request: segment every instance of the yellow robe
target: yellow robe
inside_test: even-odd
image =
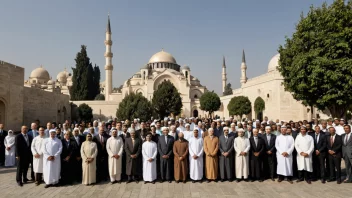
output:
[[[96,159],[98,152],[96,143],[92,141],[86,141],[82,144],[81,148],[82,166],[83,173],[82,174],[82,184],[91,184],[96,183]],[[94,158],[94,160],[90,163],[86,163],[87,158]]]
[[[204,139],[204,151],[206,155],[205,173],[207,179],[213,180],[217,179],[218,171],[218,157],[219,141],[218,137],[214,136],[211,138],[210,136],[206,136]]]

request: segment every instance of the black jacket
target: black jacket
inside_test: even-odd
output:
[[[314,151],[318,150],[321,154],[325,154],[327,147],[327,145],[326,136],[324,132],[320,132],[319,135],[319,139],[317,143],[316,138],[315,132],[312,132],[308,134],[313,137],[314,143]]]
[[[332,150],[334,151],[336,156],[341,157],[342,151],[342,140],[341,136],[340,136],[336,134],[335,139],[333,143],[333,145],[331,145],[330,141],[330,137],[332,136],[326,136],[327,146],[327,150]]]

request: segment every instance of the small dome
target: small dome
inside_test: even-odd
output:
[[[71,75],[66,71],[66,68],[64,71],[60,72],[57,76],[57,78],[58,82],[62,83],[66,83],[67,82],[67,78]]]
[[[182,67],[182,70],[190,70],[190,67],[185,65],[185,66]]]
[[[50,80],[50,76],[48,72],[48,71],[41,67],[35,69],[31,72],[30,77],[30,78],[34,78],[41,79],[46,81]]]
[[[47,83],[47,85],[53,85],[54,82],[50,79]]]
[[[177,64],[175,59],[171,54],[166,52],[162,50],[162,51],[159,52],[153,55],[150,59],[148,63],[170,63]]]
[[[268,65],[268,72],[275,71],[279,65],[279,62],[280,54],[276,54],[276,55],[272,57]]]

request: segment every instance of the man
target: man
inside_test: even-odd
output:
[[[342,136],[343,143],[342,148],[342,152],[343,158],[345,162],[346,174],[347,174],[346,181],[345,179],[344,183],[352,183],[352,148],[351,129],[350,125],[345,125],[344,128],[345,133]]]
[[[72,141],[73,139],[76,143],[77,147],[76,155],[73,160],[72,165],[72,166],[74,177],[77,182],[81,182],[82,180],[82,161],[81,152],[81,147],[84,141],[85,141],[85,137],[84,136],[79,134],[79,130],[80,129],[76,128],[73,130],[73,134]]]
[[[224,126],[223,130],[223,134],[219,139],[219,149],[221,154],[220,157],[220,162],[219,167],[220,171],[221,181],[222,182],[226,179],[231,182],[232,182],[233,174],[233,165],[234,161],[233,156],[234,140],[234,136],[230,136],[229,133],[229,128]]]
[[[23,186],[23,183],[27,183],[28,182],[27,175],[28,168],[33,156],[32,157],[31,149],[32,137],[27,135],[28,130],[27,126],[22,126],[21,128],[21,132],[20,134],[16,136],[15,141],[16,154],[17,164],[17,172],[16,177],[17,183],[19,186]]]
[[[67,123],[63,123],[62,128],[63,126],[62,130],[63,134],[65,134],[70,130],[68,124]]]
[[[137,130],[136,133],[137,134],[139,138],[141,138],[143,142],[145,141],[147,133],[148,133],[148,129],[147,131],[145,122],[141,122],[140,127],[141,128]]]
[[[45,185],[45,189],[51,186],[57,186],[59,182],[60,177],[61,165],[61,161],[60,157],[62,150],[62,144],[61,140],[57,139],[56,135],[56,131],[53,129],[49,131],[50,135],[50,137],[44,142],[43,149],[43,173]]]
[[[121,159],[122,160],[121,164],[122,162],[121,175],[121,179],[123,180],[127,180],[126,169],[126,153],[124,149],[123,151]],[[119,136],[123,141],[124,145],[125,144],[125,140],[126,138],[130,138],[130,133],[127,131],[128,127],[126,124],[123,124],[122,127],[122,131]]]
[[[326,135],[330,135],[329,132],[327,125],[327,121],[325,120],[324,119],[321,123],[321,131]]]
[[[157,148],[157,144],[151,140],[152,136],[149,132],[146,136],[146,140],[143,144],[142,146],[143,164],[143,179],[145,184],[148,182],[152,182],[154,185],[156,178],[157,180],[157,168],[156,159],[158,151]]]
[[[192,183],[194,183],[197,181],[201,181],[203,177],[203,140],[200,136],[199,138],[198,130],[197,128],[193,130],[193,136],[189,141],[189,154],[190,166],[189,164],[190,172],[190,178],[192,179]]]
[[[236,180],[236,182],[240,182],[243,176],[244,181],[248,181],[249,169],[249,162],[248,153],[250,149],[250,143],[248,139],[244,135],[244,130],[240,127],[238,130],[238,137],[234,140],[235,160]]]
[[[39,135],[37,131],[37,124],[35,123],[31,123],[31,130],[28,131],[30,132],[26,133],[30,136],[32,136],[33,139],[37,136]]]
[[[73,168],[76,160],[75,156],[76,158],[78,151],[79,153],[78,146],[75,140],[70,137],[72,135],[68,130],[64,135],[64,139],[61,140],[62,142],[61,165],[61,177],[60,182],[63,186],[67,184],[72,185],[72,184],[74,180],[74,170]]]
[[[157,121],[156,124],[156,133],[160,135],[162,135],[162,132],[161,125],[160,121]]]
[[[56,128],[56,135],[57,139],[61,140],[64,139],[63,132],[62,134],[61,128]]]
[[[330,178],[326,181],[330,182],[335,180],[336,177],[337,184],[341,184],[341,164],[342,144],[342,140],[341,136],[337,135],[334,127],[329,127],[330,135],[331,136],[327,136],[326,139],[328,143],[327,146],[329,162],[330,174]]]
[[[139,183],[139,178],[141,174],[141,169],[140,171],[141,164],[141,160],[142,141],[141,139],[136,137],[136,133],[133,129],[128,133],[130,133],[130,137],[125,139],[124,150],[125,148],[126,156],[126,173],[128,177],[128,179],[127,183],[133,182],[131,181],[135,179],[136,183]]]
[[[108,176],[108,154],[106,149],[106,145],[107,139],[110,137],[106,134],[105,133],[104,129],[101,125],[99,128],[99,135],[95,136],[94,137],[93,141],[96,142],[98,150],[98,154],[96,162],[97,162],[97,182],[104,181],[106,181]]]
[[[82,159],[82,184],[87,185],[87,186],[96,183],[96,158],[98,154],[97,144],[93,141],[93,137],[92,135],[88,133],[86,137],[86,141],[82,143],[81,149],[80,152]]]
[[[42,181],[43,167],[43,151],[42,149],[44,144],[45,138],[45,134],[44,129],[45,128],[41,127],[39,129],[39,135],[34,138],[31,145],[31,150],[33,157],[33,170],[35,174],[35,182],[36,186],[40,185],[41,181]]]
[[[298,177],[298,173],[297,160],[297,151],[294,149],[292,153],[292,165],[293,177]],[[286,135],[292,136],[294,140],[295,140],[299,132],[300,131],[293,131],[291,127],[286,127]],[[304,126],[303,124],[301,127]]]
[[[8,134],[7,135],[7,131],[4,130],[4,124],[0,123],[0,166],[4,166],[5,158],[5,146],[4,142],[5,138]]]
[[[180,117],[179,122],[179,126],[177,127],[177,131],[179,132],[183,132],[187,129],[184,127],[184,122]]]
[[[299,174],[297,182],[300,182],[304,180],[309,184],[311,184],[311,173],[313,170],[313,165],[312,154],[314,150],[314,141],[311,135],[309,135],[308,136],[306,127],[302,126],[300,129],[300,133],[297,137],[295,141],[295,148],[297,152],[297,162],[298,170]]]
[[[250,139],[249,137],[250,144],[251,150],[250,148],[250,153],[251,157],[250,158],[251,176],[251,180],[252,182],[256,180],[260,181],[258,182],[263,182],[263,174],[262,176],[263,168],[262,170],[263,164],[263,159],[262,159],[264,152],[265,148],[265,144],[263,139],[260,137],[258,137],[258,129],[253,129],[253,135]]]
[[[170,127],[170,131],[168,135],[169,135],[174,138],[174,140],[175,142],[178,138],[178,130],[177,132],[176,127],[177,126],[173,125]]]
[[[52,123],[50,122],[48,122],[46,126],[45,133],[45,135],[47,138],[50,137],[50,133],[49,132],[52,128]]]
[[[335,126],[334,124],[335,130],[337,135],[342,136],[340,135],[344,134],[344,130],[343,126],[340,125],[340,121],[337,117],[336,119],[335,117],[334,122]]]
[[[218,136],[217,138],[214,134],[214,129],[209,127],[208,132],[209,135],[204,138],[204,151],[206,155],[205,173],[206,175],[207,180],[208,184],[212,179],[212,181],[216,181],[218,173],[218,155],[219,143]]]
[[[174,158],[174,176],[176,183],[179,183],[180,179],[183,183],[186,183],[188,171],[188,163],[187,156],[189,151],[188,146],[188,141],[184,139],[184,135],[183,132],[179,132],[178,136],[179,136],[178,140],[174,142],[173,148]]]
[[[121,182],[122,164],[122,159],[124,144],[123,139],[119,136],[116,134],[118,133],[117,129],[113,129],[112,132],[112,136],[107,140],[106,147],[108,155],[108,160],[109,172],[111,184],[119,183]]]
[[[222,128],[221,123],[222,122],[218,121],[217,122],[216,128],[214,128],[214,135],[217,137],[221,137],[219,136],[223,135],[223,126]]]
[[[271,133],[272,128],[270,126],[266,126],[265,129],[265,135],[261,136],[264,140],[265,147],[264,152],[265,150],[264,157],[263,166],[266,171],[266,178],[269,178],[273,181],[275,181],[274,177],[276,173],[276,150],[275,145],[276,137],[275,135]]]
[[[271,127],[272,132],[271,133],[276,136],[280,135],[280,133],[277,129],[277,125],[276,124],[272,124]]]
[[[168,135],[169,131],[169,129],[165,127],[161,130],[163,131],[163,135],[159,137],[158,146],[158,150],[160,157],[160,167],[161,183],[166,180],[167,180],[170,184],[173,177],[173,155],[173,149],[174,139],[172,136]]]
[[[315,180],[320,178],[322,183],[325,183],[325,164],[326,152],[326,148],[327,144],[326,139],[324,132],[321,131],[319,125],[315,126],[315,132],[310,134],[313,137],[314,141],[314,150],[312,156],[313,154],[313,179]]]
[[[99,125],[98,127],[99,123],[97,120],[94,120],[93,123],[94,133],[93,137],[99,134]]]
[[[282,182],[283,181],[283,177],[286,176],[287,177],[287,181],[292,184],[293,183],[291,178],[293,174],[292,168],[292,164],[293,158],[292,153],[294,149],[294,140],[292,136],[286,134],[286,130],[287,130],[286,126],[282,126],[281,131],[281,135],[277,136],[276,139],[275,143],[275,147],[277,151],[276,155],[277,159],[277,166],[278,182]]]

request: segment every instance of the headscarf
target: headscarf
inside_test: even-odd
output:
[[[14,144],[15,142],[15,135],[14,135],[12,130],[9,130],[8,133],[9,134],[5,137],[7,144]]]

